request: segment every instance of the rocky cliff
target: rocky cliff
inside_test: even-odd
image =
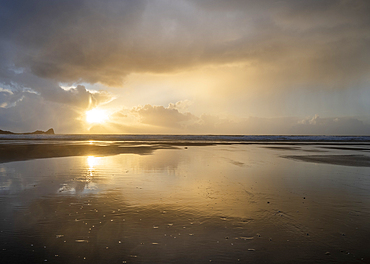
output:
[[[23,133],[15,133],[13,132],[0,130],[0,134],[55,134],[54,131],[53,127],[52,129],[51,127],[50,129],[46,131],[42,131],[38,130],[33,132]]]

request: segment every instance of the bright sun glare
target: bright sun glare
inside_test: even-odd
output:
[[[97,110],[96,108],[86,112],[86,121],[89,123],[104,123],[108,118],[108,116],[104,110],[98,109]]]
[[[90,169],[94,169],[95,166],[98,165],[100,159],[99,157],[89,156],[87,158],[87,162],[89,166]]]

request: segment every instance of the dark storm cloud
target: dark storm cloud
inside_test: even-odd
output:
[[[256,67],[281,72],[287,77],[293,76],[304,81],[315,79],[327,83],[339,79],[345,87],[349,79],[359,78],[370,70],[370,18],[370,2],[365,0],[342,1],[334,0],[244,1],[231,0],[227,1],[216,0],[188,1],[111,0],[107,1],[89,0],[70,0],[58,1],[20,0],[8,1],[2,0],[0,8],[0,45],[2,61],[14,66],[28,69],[37,76],[64,82],[100,82],[110,85],[121,85],[126,75],[133,72],[165,72],[182,70],[197,66],[236,63],[247,63]]]
[[[76,0],[70,1],[43,1],[33,0],[27,1],[18,0],[14,1],[1,1],[1,35],[4,42],[12,42],[11,61],[18,66],[30,68],[35,75],[42,77],[50,78],[60,81],[75,81],[84,80],[91,82],[110,80],[112,74],[117,79],[122,73],[117,68],[108,70],[112,65],[107,65],[107,61],[112,62],[125,58],[117,58],[117,48],[122,44],[124,39],[130,38],[126,32],[130,33],[128,29],[133,30],[135,21],[140,17],[140,13],[143,9],[142,1],[107,1],[109,2]],[[122,52],[129,53],[129,49]]]

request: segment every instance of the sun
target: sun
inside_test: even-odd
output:
[[[105,110],[103,110],[95,108],[96,109],[89,110],[91,111],[86,111],[86,121],[89,123],[103,123],[108,119],[108,115],[107,115]]]

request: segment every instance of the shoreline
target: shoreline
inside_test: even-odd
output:
[[[156,150],[163,149],[186,149],[193,146],[199,147],[204,146],[227,145],[260,145],[264,148],[281,152],[279,157],[298,161],[348,166],[370,167],[370,156],[365,155],[370,152],[370,144],[356,144],[352,142],[347,143],[339,142],[331,142],[330,144],[319,142],[298,142],[246,142],[242,143],[236,142],[164,142],[143,141],[139,142],[130,141],[126,142],[92,141],[85,142],[81,141],[74,142],[62,141],[54,143],[29,140],[25,142],[8,142],[0,141],[0,163],[4,163],[16,161],[21,161],[62,157],[83,156],[109,156],[123,154],[152,155]],[[295,154],[283,155],[284,151],[301,152],[304,154]],[[316,146],[321,149],[304,149],[305,146]],[[320,152],[326,154],[318,154],[312,155],[303,153],[306,152]],[[330,150],[337,151],[338,154],[329,153],[325,150]],[[344,151],[355,151],[360,153],[348,153]]]
[[[238,135],[181,135],[159,134],[0,134],[0,141],[7,141],[22,140],[27,141],[31,140],[40,141],[108,141],[135,142],[213,142],[218,143],[220,142],[245,144],[274,143],[340,143],[351,144],[356,143],[370,144],[370,136],[357,136],[321,135]]]
[[[0,144],[0,163],[38,159],[78,156],[94,156],[92,155],[106,156],[122,154],[132,154],[147,155],[152,154],[153,151],[160,148],[155,146],[125,146],[113,144],[108,146],[90,145],[64,144]]]

